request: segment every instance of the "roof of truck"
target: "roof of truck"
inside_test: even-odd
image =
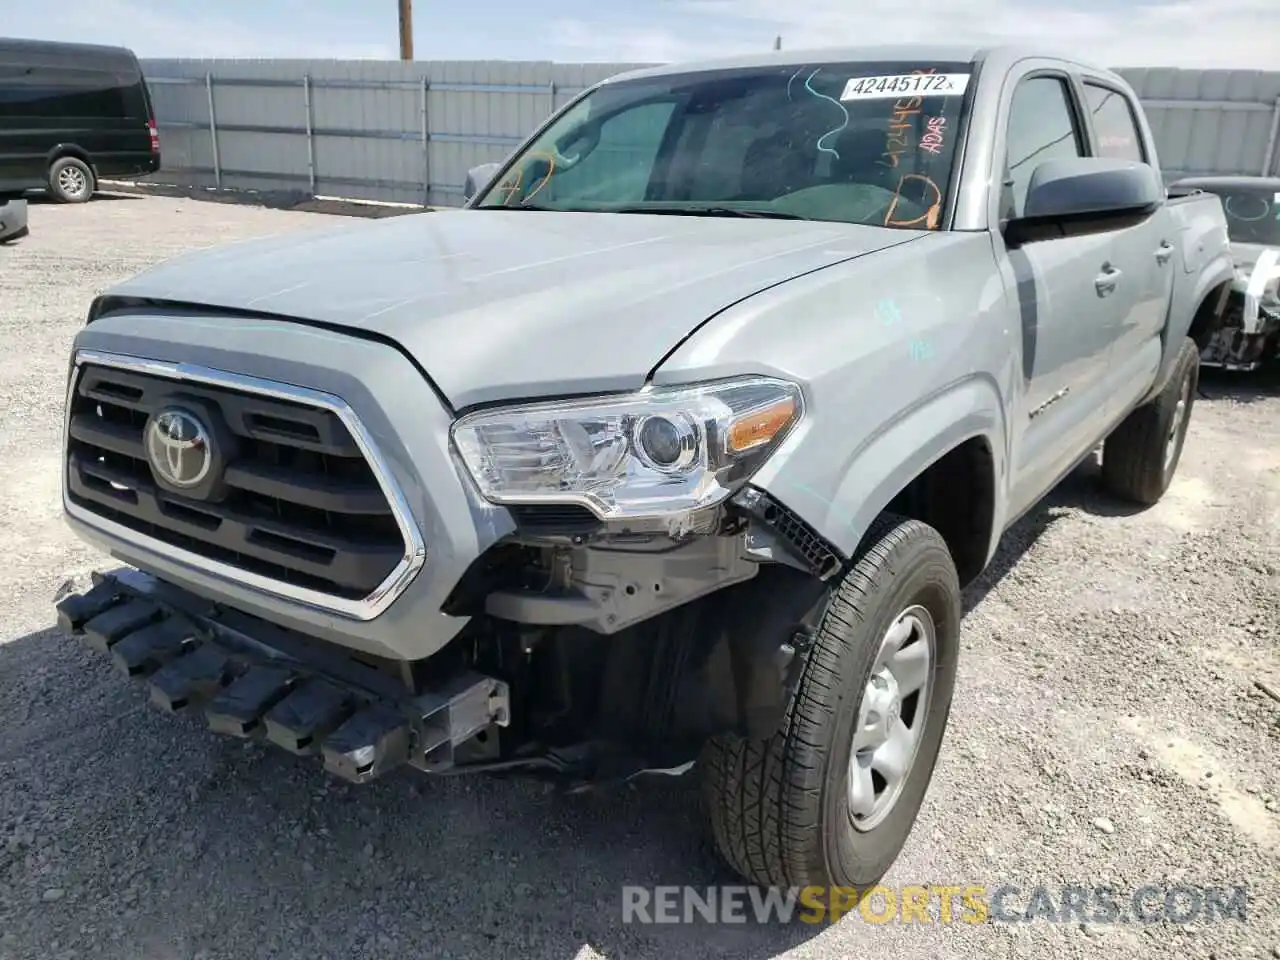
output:
[[[952,62],[977,63],[994,58],[1009,64],[1031,56],[1065,60],[1108,72],[1105,68],[1059,53],[1033,46],[915,43],[902,43],[788,50],[759,53],[642,68],[612,77],[610,81],[728,69],[779,66],[802,66],[813,63],[836,62],[918,61],[924,63]]]

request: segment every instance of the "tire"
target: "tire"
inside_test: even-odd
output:
[[[1197,392],[1200,363],[1200,353],[1193,339],[1185,338],[1170,376],[1160,393],[1130,413],[1106,440],[1103,448],[1102,481],[1106,490],[1114,496],[1144,505],[1153,505],[1161,499],[1171,483],[1179,463]]]
[[[55,160],[49,169],[48,181],[50,194],[58,201],[64,203],[86,203],[92,196],[96,187],[96,179],[90,166],[79,158],[67,156]]]
[[[767,741],[751,741],[729,734],[712,739],[704,753],[704,785],[715,843],[732,868],[753,883],[778,887],[872,886],[897,858],[913,826],[931,777],[946,726],[957,669],[961,600],[956,569],[944,540],[933,528],[917,521],[884,515],[865,538],[868,545],[836,588],[804,663],[799,683],[780,730]],[[904,699],[899,711],[907,726],[919,725],[914,757],[888,809],[852,823],[849,786],[853,739],[865,698],[869,710],[875,705],[866,695],[883,639],[909,613],[922,629],[927,618],[934,630],[930,669],[916,672],[926,680],[922,690]],[[902,648],[930,643],[925,635],[912,633]]]

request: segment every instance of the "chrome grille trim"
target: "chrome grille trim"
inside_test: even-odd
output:
[[[86,526],[118,540],[145,549],[198,572],[265,595],[352,620],[369,621],[380,615],[407,589],[422,568],[426,557],[425,543],[403,493],[367,428],[348,404],[336,395],[298,386],[197,365],[156,360],[91,350],[78,350],[69,374],[64,416],[61,473],[63,507],[66,514]],[[215,560],[141,533],[74,503],[70,497],[68,459],[73,398],[86,364],[233,390],[312,407],[335,414],[347,429],[382,490],[404,543],[404,555],[381,583],[367,597],[350,599],[282,581]]]

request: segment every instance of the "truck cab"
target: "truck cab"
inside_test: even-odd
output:
[[[73,346],[67,396],[64,508],[74,530],[127,565],[60,603],[60,622],[145,685],[158,706],[201,714],[214,729],[322,758],[331,773],[362,783],[407,765],[427,773],[523,771],[588,784],[697,769],[718,849],[742,875],[765,885],[867,886],[894,862],[920,809],[947,726],[961,645],[962,589],[986,568],[1004,531],[1101,443],[1106,489],[1138,505],[1158,502],[1174,479],[1195,398],[1198,325],[1210,324],[1232,272],[1221,202],[1212,196],[1167,197],[1146,122],[1131,89],[1114,73],[1028,49],[910,45],[781,53],[633,72],[595,86],[543,123],[503,165],[474,173],[467,207],[254,241],[170,261],[99,296]]]

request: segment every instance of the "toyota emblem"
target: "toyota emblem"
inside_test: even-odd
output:
[[[208,477],[213,465],[213,456],[208,428],[191,412],[179,408],[167,408],[154,415],[146,427],[145,443],[148,459],[157,477],[173,487],[190,488],[198,486]]]

